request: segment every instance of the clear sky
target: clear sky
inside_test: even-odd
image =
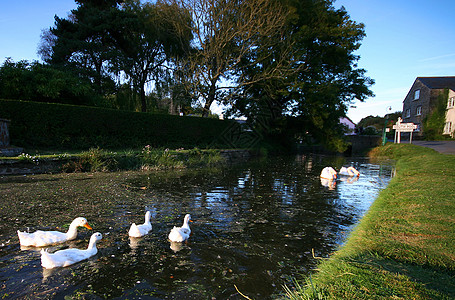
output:
[[[343,6],[354,21],[365,24],[366,35],[357,54],[361,56],[358,66],[367,70],[367,75],[376,82],[372,89],[376,96],[361,103],[357,102],[348,112],[348,116],[356,123],[362,118],[371,115],[385,116],[387,107],[391,106],[393,112],[402,110],[402,103],[413,83],[416,77],[435,76],[455,76],[455,0],[338,0],[334,3],[336,8]]]
[[[353,21],[364,23],[366,35],[357,54],[361,56],[358,66],[367,70],[367,75],[376,81],[372,89],[376,96],[361,103],[354,103],[355,108],[350,108],[348,115],[356,124],[361,118],[371,115],[383,116],[386,112],[387,107],[391,107],[393,112],[402,110],[402,102],[417,76],[455,76],[455,0],[336,0],[334,5],[337,9],[343,5]],[[10,57],[15,61],[26,60],[30,61],[39,60],[37,52],[41,31],[54,25],[54,15],[65,18],[71,10],[78,7],[73,0],[15,0],[11,1],[1,0],[0,19],[0,61],[2,65],[6,57]]]

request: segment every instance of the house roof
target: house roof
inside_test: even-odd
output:
[[[449,76],[445,77],[417,77],[417,79],[429,88],[432,89],[438,89],[451,88],[449,89],[455,90],[455,76]]]
[[[340,117],[339,119],[340,123],[346,125],[348,128],[353,129],[357,126],[356,125],[350,118],[346,116],[347,117]]]

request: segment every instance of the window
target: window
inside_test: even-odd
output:
[[[443,134],[451,134],[452,128],[452,122],[446,122],[444,128],[444,130]]]
[[[447,107],[448,109],[454,107],[455,103],[455,97],[450,97],[452,98],[449,98]]]
[[[405,114],[405,118],[409,118],[411,115],[411,109],[407,109]]]
[[[420,116],[422,113],[422,106],[418,106],[416,109],[416,116]]]
[[[420,90],[416,90],[414,94],[414,99],[412,100],[416,100],[420,98]]]

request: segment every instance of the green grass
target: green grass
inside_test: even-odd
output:
[[[222,157],[220,150],[212,149],[199,149],[197,148],[185,150],[181,148],[174,150],[158,148],[153,148],[149,146],[145,146],[142,150],[133,150],[111,151],[98,148],[92,148],[87,151],[77,152],[66,152],[58,153],[50,152],[43,154],[38,151],[34,154],[23,153],[15,157],[0,157],[0,160],[11,161],[15,161],[32,164],[36,164],[43,163],[47,161],[60,160],[62,164],[62,171],[67,172],[100,172],[124,170],[140,170],[177,169],[191,167],[204,167],[218,165],[225,163],[225,158]]]
[[[385,157],[396,159],[396,174],[386,189],[382,191],[367,213],[352,233],[345,244],[327,260],[323,260],[314,274],[293,287],[286,287],[286,297],[292,299],[455,299],[455,156],[440,154],[433,150],[412,145],[389,144],[372,150],[371,156],[376,158]]]

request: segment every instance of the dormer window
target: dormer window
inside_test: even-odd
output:
[[[414,99],[412,100],[418,100],[420,97],[420,90],[416,90],[414,94]]]

